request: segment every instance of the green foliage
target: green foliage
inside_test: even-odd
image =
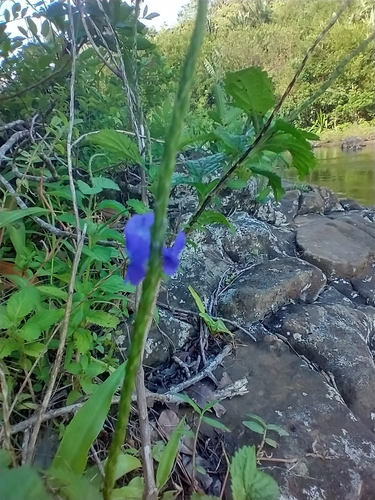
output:
[[[280,436],[289,436],[288,432],[284,429],[274,424],[268,424],[260,417],[254,414],[247,414],[252,419],[248,421],[243,421],[243,424],[248,428],[254,432],[262,435],[262,442],[267,444],[273,448],[277,448],[278,444],[274,439],[268,437],[267,433],[270,431],[275,432]]]
[[[234,500],[277,500],[279,497],[279,490],[277,484],[273,478],[257,469],[256,451],[254,446],[245,446],[238,450],[233,457],[231,464],[231,487]]]

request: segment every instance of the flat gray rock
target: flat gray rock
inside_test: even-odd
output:
[[[316,299],[326,283],[326,278],[318,268],[300,259],[293,257],[276,259],[258,264],[241,274],[221,295],[218,302],[218,313],[222,316],[236,321],[246,326],[253,322],[261,320],[269,314],[275,312],[282,306],[295,301],[311,302]]]

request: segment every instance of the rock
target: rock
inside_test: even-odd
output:
[[[251,177],[247,183],[246,187],[240,190],[236,190],[229,188],[224,188],[220,193],[221,210],[227,217],[237,211],[249,213],[252,213],[256,204],[255,199],[258,192],[258,182],[255,177]]]
[[[221,420],[232,431],[225,434],[226,450],[230,455],[243,445],[260,444],[260,436],[249,430],[242,423],[249,412],[258,415],[269,424],[276,424],[287,430],[289,436],[281,437],[274,433],[268,433],[279,445],[276,451],[266,445],[265,450],[268,455],[273,454],[273,459],[295,460],[290,463],[261,461],[260,469],[275,477],[281,491],[280,500],[374,500],[375,482],[375,437],[351,412],[335,389],[327,383],[320,373],[311,370],[303,360],[291,352],[284,343],[272,335],[266,335],[263,342],[253,343],[242,337],[232,358],[227,358],[223,367],[214,373],[219,380],[223,371],[227,372],[232,380],[237,380],[245,376],[249,379],[248,394],[220,403],[228,410]]]
[[[350,198],[346,198],[344,199],[340,199],[340,203],[344,209],[345,211],[356,210],[362,210],[364,207],[357,202],[356,200]]]
[[[324,205],[324,214],[327,214],[333,211],[343,211],[344,209],[343,207],[340,203],[338,197],[334,192],[327,188],[323,187],[318,187],[317,189],[323,201]]]
[[[370,305],[375,306],[375,264],[372,264],[365,270],[359,278],[355,278],[351,280],[352,287],[364,300],[366,304]]]
[[[370,307],[361,310],[338,304],[314,304],[312,305],[295,305],[287,307],[267,323],[269,328],[285,336],[292,347],[326,372],[333,374],[339,391],[345,402],[354,414],[358,418],[371,430],[375,432],[375,367],[369,347],[370,339],[375,332],[375,309]]]
[[[275,209],[276,213],[280,212],[278,219],[282,221],[281,224],[287,224],[293,221],[297,214],[298,213],[299,203],[301,192],[298,190],[290,190],[285,193],[283,198],[277,204]]]
[[[353,136],[347,138],[343,140],[341,145],[341,149],[345,151],[356,151],[360,150],[364,147],[366,146],[366,142],[361,138],[359,137]]]
[[[325,204],[318,190],[316,188],[313,192],[303,193],[300,198],[300,206],[298,212],[299,215],[303,215],[311,213],[319,214],[323,214],[324,210]]]
[[[196,328],[190,324],[175,318],[171,312],[158,308],[159,318],[158,325],[153,324],[150,330],[146,344],[144,354],[144,365],[149,366],[155,366],[163,363],[168,360],[172,353],[184,346],[190,338],[197,334]],[[119,351],[123,358],[127,357],[130,340],[130,334],[132,326],[131,320],[122,326],[123,334],[119,335],[116,340],[116,344]]]
[[[317,266],[326,274],[329,279],[340,278],[349,279],[358,277],[368,267],[375,255],[375,239],[372,235],[374,228],[373,224],[367,222],[363,219],[359,221],[350,218],[351,213],[345,217],[335,218],[306,216],[304,225],[298,220],[294,221],[299,224],[296,234],[296,243],[301,252],[302,258]]]
[[[219,315],[235,321],[243,325],[248,325],[256,321],[262,320],[267,315],[278,310],[282,306],[293,301],[313,302],[327,283],[323,273],[317,268],[297,258],[283,258],[269,261],[254,266],[240,275],[226,290],[221,296],[218,302],[218,311]]]
[[[340,278],[341,279],[333,279],[330,283],[338,292],[348,298],[352,303],[352,305],[356,304],[365,305],[367,300],[359,294],[352,286],[351,281]]]

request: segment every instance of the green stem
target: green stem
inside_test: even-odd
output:
[[[125,436],[129,418],[132,394],[135,384],[137,372],[142,353],[143,340],[147,333],[152,320],[152,314],[156,301],[160,283],[161,267],[161,255],[166,233],[166,218],[171,186],[171,181],[174,170],[176,157],[178,150],[178,141],[182,131],[183,121],[188,110],[196,66],[204,36],[205,31],[207,8],[207,0],[199,0],[196,22],[182,71],[170,126],[166,139],[157,185],[155,201],[155,221],[151,231],[152,242],[149,265],[142,289],[142,294],[135,321],[129,355],[125,370],[123,385],[121,391],[115,433],[112,441],[106,466],[103,493],[104,500],[110,500],[111,494],[115,481],[115,469]]]

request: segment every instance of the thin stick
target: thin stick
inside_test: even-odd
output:
[[[72,202],[76,225],[76,231],[78,238],[79,242],[81,233],[79,213],[77,203],[73,173],[72,156],[72,143],[74,123],[75,109],[74,100],[75,102],[75,82],[76,72],[77,50],[75,36],[75,30],[73,18],[71,0],[68,0],[68,10],[71,33],[71,44],[72,62],[70,82],[70,94],[69,117],[69,123],[67,139],[67,164],[69,180],[69,184],[72,197]]]
[[[31,435],[27,453],[27,462],[30,463],[33,458],[36,443],[41,424],[45,413],[49,404],[55,385],[63,358],[71,313],[73,300],[73,296],[75,288],[75,281],[79,263],[84,243],[84,238],[86,231],[86,225],[85,225],[78,241],[76,254],[73,262],[71,278],[69,284],[65,313],[61,328],[61,334],[54,364],[51,371],[50,380],[44,397]]]
[[[9,406],[9,398],[8,387],[5,375],[5,367],[2,361],[0,363],[0,382],[2,398],[2,415],[4,435],[4,447],[10,454],[13,465],[15,465],[15,459],[14,450],[11,441],[11,430],[9,418],[10,417]]]

